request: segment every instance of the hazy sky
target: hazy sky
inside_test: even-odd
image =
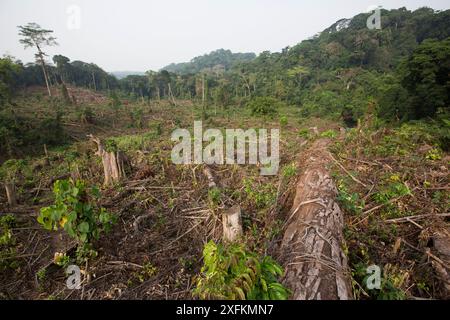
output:
[[[448,0],[414,0],[408,1],[394,0],[373,2],[373,0],[317,0],[313,1],[299,0],[98,0],[0,0],[0,55],[9,54],[25,62],[34,61],[34,49],[24,50],[18,41],[17,26],[33,21],[45,28],[54,30],[59,43],[58,47],[45,49],[51,58],[55,54],[62,54],[73,60],[93,62],[108,71],[129,70],[137,71],[156,70],[172,62],[182,62],[219,48],[229,49],[235,52],[252,52],[259,53],[265,50],[278,51],[289,45],[293,45],[321,31],[341,18],[348,18],[365,11],[371,6],[380,5],[387,9],[397,8],[405,6],[410,9],[426,6],[441,10],[449,9],[450,5]],[[77,8],[81,9],[78,20]]]

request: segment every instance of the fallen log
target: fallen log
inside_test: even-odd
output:
[[[446,227],[440,227],[433,230],[431,237],[432,243],[432,247],[427,250],[427,255],[431,258],[431,263],[437,276],[440,281],[440,285],[442,293],[441,298],[446,300],[450,299],[450,228]]]
[[[281,246],[281,261],[285,268],[285,274],[283,278],[283,284],[292,290],[291,300],[345,300],[352,299],[351,286],[351,279],[347,264],[347,258],[343,251],[343,228],[344,224],[343,215],[335,199],[338,192],[326,167],[332,160],[327,148],[329,139],[319,139],[307,150],[301,164],[303,170],[296,187],[294,201],[286,222],[286,227]]]

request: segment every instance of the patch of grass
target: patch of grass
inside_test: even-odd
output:
[[[282,171],[282,176],[286,178],[290,178],[296,175],[297,173],[297,168],[295,164],[296,163],[292,163],[292,164],[285,166]]]
[[[243,181],[245,194],[248,200],[258,209],[265,208],[274,203],[276,196],[276,189],[273,185],[269,183],[263,184],[257,184],[253,179],[249,178],[245,178]]]
[[[208,199],[211,206],[214,207],[218,206],[220,202],[221,198],[221,193],[219,188],[215,187],[208,190]]]
[[[333,130],[330,129],[330,130],[325,131],[320,134],[320,137],[329,138],[333,138],[337,137],[337,132]]]
[[[300,131],[299,129],[298,136],[306,139],[310,139],[311,137],[311,135],[309,129],[301,129]]]

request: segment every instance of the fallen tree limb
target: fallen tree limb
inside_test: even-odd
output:
[[[445,213],[441,214],[427,214],[417,215],[405,217],[398,218],[386,220],[385,222],[388,223],[399,223],[408,222],[411,220],[419,220],[427,218],[438,217],[450,217],[450,213]]]

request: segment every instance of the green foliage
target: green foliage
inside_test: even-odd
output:
[[[109,104],[113,109],[116,113],[117,113],[122,104],[116,92],[117,91],[112,91],[111,95],[110,96],[110,100]]]
[[[36,272],[36,276],[40,283],[44,282],[46,280],[47,276],[47,271],[45,267],[42,268],[41,268]]]
[[[284,287],[278,282],[278,278],[283,274],[282,268],[270,257],[266,256],[261,258],[256,254],[245,249],[244,245],[240,244],[220,245],[211,241],[205,245],[203,252],[204,265],[201,270],[201,275],[197,277],[194,294],[202,299],[275,300],[286,300],[289,296],[289,290]]]
[[[131,127],[135,127],[141,129],[143,128],[144,124],[144,110],[140,107],[136,107],[129,111],[130,122],[131,121],[130,125]]]
[[[401,125],[401,127],[390,130],[389,134],[385,135],[382,140],[373,147],[370,151],[372,153],[383,156],[404,155],[414,152],[418,146],[423,144],[436,145],[444,149],[449,147],[447,143],[450,139],[449,126],[443,122],[439,123],[436,121],[430,122],[418,121],[406,123]]]
[[[16,86],[16,82],[15,77],[16,79],[21,70],[21,66],[18,64],[13,62],[11,57],[0,58],[0,106],[3,106],[5,103],[10,102],[13,92],[13,90]]]
[[[442,158],[442,153],[439,149],[435,148],[434,148],[430,150],[429,150],[425,156],[426,159],[434,161],[435,160],[441,160]]]
[[[403,183],[399,182],[389,182],[391,183],[386,183],[382,186],[381,190],[373,195],[373,199],[379,203],[384,204],[388,203],[392,199],[411,194],[411,192],[407,186]]]
[[[12,215],[7,215],[0,217],[0,272],[9,269],[16,269],[18,266],[18,262],[16,258],[16,239],[13,234],[12,230],[16,225],[16,218]]]
[[[254,98],[248,102],[247,106],[251,111],[253,116],[254,115],[272,116],[274,115],[278,112],[278,108],[279,108],[281,104],[280,101],[274,98],[270,97],[258,97]]]
[[[310,139],[311,136],[310,131],[309,129],[300,129],[298,133],[299,137],[301,137],[305,139]]]
[[[217,206],[219,203],[221,199],[221,193],[219,188],[215,187],[208,190],[208,197],[209,201],[212,206]]]
[[[270,205],[275,201],[276,195],[276,188],[271,184],[256,185],[252,179],[246,178],[243,181],[244,187],[244,191],[248,200],[253,204],[259,209],[264,208]]]
[[[58,111],[55,116],[48,116],[41,120],[37,120],[31,117],[18,115],[10,107],[4,110],[0,110],[0,153],[8,154],[11,158],[24,148],[38,148],[41,152],[43,143],[49,146],[63,145],[67,140],[67,136],[62,126],[62,114]]]
[[[119,150],[117,144],[117,142],[113,139],[106,139],[105,142],[105,151],[108,152],[117,152]]]
[[[146,262],[148,263],[145,263],[140,271],[136,272],[133,273],[133,277],[138,280],[139,283],[142,283],[147,280],[154,276],[158,273],[158,269],[150,262]]]
[[[411,119],[416,119],[429,116],[433,117],[439,108],[444,108],[448,110],[450,103],[450,95],[449,97],[450,87],[449,77],[450,71],[450,37],[442,41],[434,40],[425,40],[413,53],[409,58],[404,61],[400,67],[400,71],[402,76],[402,84],[407,89],[410,96],[411,113],[405,116]]]
[[[53,191],[55,196],[55,204],[41,209],[40,214],[37,220],[45,229],[56,231],[63,228],[69,236],[77,240],[79,244],[79,258],[81,258],[87,253],[93,253],[91,246],[92,241],[99,238],[100,234],[109,231],[116,218],[102,207],[98,207],[97,202],[100,196],[99,190],[95,187],[88,189],[84,181],[80,180],[75,181],[71,180],[58,180],[54,185]]]
[[[26,164],[27,163],[23,160],[10,159],[6,161],[0,166],[0,178],[8,182],[12,182],[16,179],[18,174],[25,168]]]
[[[406,296],[405,292],[401,288],[402,284],[403,286],[404,279],[403,275],[393,270],[387,266],[383,272],[380,289],[367,290],[366,285],[368,278],[371,275],[367,273],[367,267],[369,266],[363,263],[358,263],[352,270],[352,274],[353,280],[359,283],[359,287],[355,288],[355,293],[359,299],[361,294],[361,288],[365,288],[365,293],[369,295],[368,298],[379,300],[405,300]]]
[[[325,131],[320,134],[321,137],[330,138],[335,138],[337,136],[337,132],[333,130],[330,129],[330,130]]]
[[[412,195],[411,191],[407,185],[401,181],[399,176],[394,174],[389,177],[389,179],[384,180],[379,187],[377,192],[372,195],[373,200],[380,204],[386,205],[382,214],[382,217],[387,218],[395,218],[403,215],[403,212],[395,205],[390,203],[391,200],[402,197],[408,195]]]
[[[54,118],[47,118],[42,121],[37,129],[39,133],[39,143],[43,145],[43,144],[47,144],[49,146],[59,145],[65,143],[67,140],[67,136],[62,126],[62,112],[58,111]]]
[[[81,109],[77,111],[77,116],[79,121],[83,123],[93,124],[95,121],[95,115],[91,107],[90,106],[86,106]]]
[[[282,176],[286,178],[290,178],[296,175],[297,173],[297,168],[295,164],[296,163],[292,163],[292,164],[285,166],[282,171]]]
[[[162,69],[165,70],[176,73],[181,74],[191,74],[198,73],[207,70],[215,71],[214,70],[215,67],[219,71],[218,66],[222,66],[224,71],[230,68],[234,65],[240,62],[246,61],[250,61],[255,58],[255,53],[233,53],[229,50],[220,49],[204,55],[193,58],[190,62],[184,63],[174,64],[170,64]]]
[[[340,180],[338,184],[338,193],[337,200],[344,210],[349,213],[354,214],[361,214],[365,206],[365,201],[361,199],[358,193],[351,193],[348,189],[346,185],[343,180]]]
[[[70,256],[69,256],[64,253],[60,253],[56,252],[54,258],[54,263],[58,266],[65,268],[69,265],[71,261]]]
[[[285,125],[286,127],[288,123],[288,119],[287,116],[281,116],[280,119],[280,125],[284,127]]]

